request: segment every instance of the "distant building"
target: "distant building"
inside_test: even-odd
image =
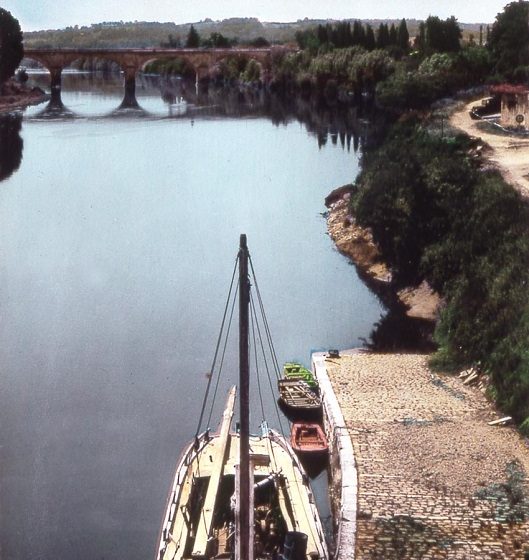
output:
[[[491,88],[491,95],[496,96],[501,96],[501,115],[499,123],[504,127],[509,128],[520,128],[529,129],[529,87],[522,85],[500,84]]]

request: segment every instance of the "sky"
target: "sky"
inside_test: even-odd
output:
[[[208,18],[218,20],[234,17],[256,17],[262,21],[295,21],[306,17],[310,19],[366,19],[407,18],[424,19],[433,14],[444,19],[453,15],[462,23],[492,23],[497,15],[508,2],[504,0],[367,0],[361,2],[352,0],[0,0],[0,7],[8,10],[18,19],[24,32],[45,29],[57,29],[77,25],[88,25],[105,21],[151,21],[185,23],[195,22]]]

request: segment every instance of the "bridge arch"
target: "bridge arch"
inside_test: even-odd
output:
[[[135,92],[136,75],[145,65],[149,60],[175,58],[185,59],[195,69],[197,84],[202,77],[206,77],[217,62],[229,56],[253,58],[267,70],[271,67],[272,52],[278,49],[273,48],[238,48],[216,49],[188,49],[184,48],[164,49],[25,49],[25,57],[38,61],[50,71],[52,100],[60,101],[62,70],[76,60],[82,57],[89,58],[100,58],[114,61],[121,66],[124,75],[124,90],[123,107],[138,107]]]

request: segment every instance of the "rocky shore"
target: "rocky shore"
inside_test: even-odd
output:
[[[351,187],[346,186],[335,190],[326,199],[326,204],[328,208],[327,221],[327,229],[338,250],[353,262],[362,278],[371,288],[383,298],[390,293],[396,297],[406,308],[406,314],[410,317],[435,321],[440,302],[439,295],[433,291],[425,281],[419,287],[408,287],[393,293],[391,285],[392,276],[391,271],[383,261],[379,250],[373,239],[371,232],[358,225],[349,211],[349,202],[351,194]]]
[[[13,79],[6,82],[0,89],[0,113],[12,111],[16,109],[20,109],[30,105],[37,104],[47,100],[50,97],[38,87],[29,88]]]

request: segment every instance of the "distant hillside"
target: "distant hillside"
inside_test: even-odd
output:
[[[24,45],[29,48],[48,48],[71,47],[85,48],[156,47],[168,41],[169,36],[184,43],[191,24],[183,24],[151,22],[124,22],[106,22],[80,27],[76,26],[58,30],[47,30],[24,33]],[[335,22],[337,20],[312,20],[306,19],[291,23],[261,22],[255,18],[233,18],[220,21],[204,20],[192,24],[203,39],[215,32],[230,38],[235,38],[241,43],[246,43],[262,36],[271,43],[280,43],[295,42],[295,32],[323,24]],[[472,32],[477,39],[480,23],[460,24],[466,37]],[[408,18],[407,23],[410,36],[415,36],[420,21]],[[369,23],[376,29],[380,23],[397,23],[401,20],[360,20],[364,23]]]

